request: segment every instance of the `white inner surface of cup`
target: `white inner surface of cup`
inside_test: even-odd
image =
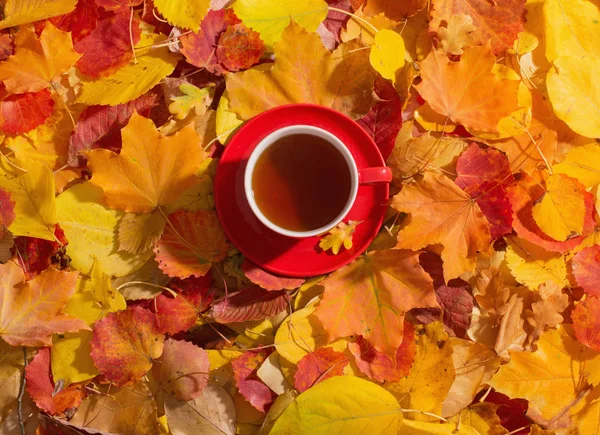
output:
[[[297,238],[303,238],[315,236],[322,234],[337,226],[349,212],[353,205],[357,195],[358,189],[358,170],[355,162],[349,150],[336,136],[329,132],[317,127],[306,125],[295,125],[280,129],[270,134],[262,140],[250,155],[245,171],[244,180],[245,195],[254,214],[265,226],[278,233],[287,236]],[[326,225],[311,231],[296,231],[288,230],[272,223],[261,211],[256,203],[252,187],[252,183],[253,173],[258,159],[266,149],[281,138],[296,134],[306,134],[315,136],[326,140],[342,154],[348,166],[350,173],[351,183],[350,194],[345,206],[336,218]]]

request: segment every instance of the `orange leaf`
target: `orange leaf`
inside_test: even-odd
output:
[[[38,407],[52,415],[56,415],[61,414],[70,408],[77,407],[87,395],[81,384],[72,384],[65,389],[62,389],[55,394],[55,388],[50,367],[50,348],[46,347],[40,349],[32,361],[26,368],[26,387],[28,392]]]
[[[0,130],[6,133],[19,134],[26,133],[45,122],[52,112],[54,106],[54,102],[50,93],[46,88],[38,92],[11,95],[0,101]]]
[[[160,363],[155,365],[153,371],[162,388],[167,392],[176,396],[179,400],[186,401],[192,400],[200,396],[208,381],[209,362],[207,354],[205,350],[191,343],[184,341],[179,341],[172,339],[167,339],[164,344],[164,351]]]
[[[405,321],[404,326],[402,345],[397,350],[394,361],[384,354],[378,351],[359,335],[355,343],[349,343],[348,348],[355,357],[358,368],[371,379],[381,382],[387,381],[392,382],[396,382],[408,374],[414,360],[416,350],[415,337],[415,333],[413,325]]]
[[[261,320],[278,314],[287,308],[288,301],[289,299],[285,291],[267,291],[258,287],[254,286],[242,290],[238,292],[227,295],[213,304],[212,311],[212,315],[215,320],[221,323],[229,323]]]
[[[152,366],[153,361],[161,356],[163,349],[164,336],[159,331],[155,314],[140,307],[130,307],[123,311],[109,314],[95,324],[93,336],[90,343],[92,349],[90,354],[96,366],[105,379],[118,386],[124,385],[141,379]]]
[[[400,21],[415,15],[420,10],[427,6],[429,0],[367,0],[366,6],[364,9],[365,15],[372,16],[384,13],[386,17],[396,21]]]
[[[444,262],[444,276],[447,281],[475,268],[477,253],[489,251],[490,232],[488,223],[476,202],[448,178],[442,175],[426,172],[422,180],[416,183],[405,186],[401,192],[392,198],[391,205],[394,209],[411,214],[411,219],[398,235],[398,248],[419,249],[439,243],[443,246],[441,257]]]
[[[514,42],[517,38],[519,32],[524,30],[526,0],[433,0],[432,20],[430,24],[430,31],[436,32],[443,22],[449,22],[452,17],[457,14],[463,14],[470,15],[477,29],[472,34],[476,45],[484,44],[490,41],[494,54],[498,55],[505,52],[508,48],[512,48]]]
[[[348,365],[348,358],[342,353],[327,347],[322,347],[304,356],[297,364],[297,369],[294,379],[295,388],[299,392],[304,392],[316,384],[334,376],[342,376],[344,367]]]
[[[12,198],[10,193],[5,190],[0,188],[0,237],[4,234],[5,230],[11,225],[15,218],[14,207],[15,209],[15,202]]]
[[[275,275],[263,270],[247,259],[244,260],[241,266],[243,272],[249,280],[268,291],[276,291],[285,289],[292,290],[301,286],[305,280],[296,278],[288,278]]]
[[[14,346],[51,346],[53,333],[73,332],[82,329],[89,329],[85,322],[81,320],[63,313],[63,308],[74,293],[78,272],[69,272],[59,271],[53,268],[47,269],[30,281],[24,282],[24,273],[14,262],[10,261],[0,267],[0,275],[2,279],[0,283],[0,335],[5,341]]]
[[[421,76],[423,80],[419,85],[415,86],[420,94],[429,104],[433,110],[468,128],[483,131],[497,132],[497,126],[500,120],[519,109],[517,97],[518,93],[519,82],[514,80],[503,80],[496,77],[492,72],[496,59],[488,46],[466,47],[463,54],[458,62],[452,62],[442,53],[433,49],[426,59],[420,63]]]
[[[93,175],[90,182],[104,190],[104,198],[108,207],[128,212],[144,213],[174,201],[186,190],[199,180],[195,174],[206,155],[199,145],[200,139],[191,124],[171,136],[163,137],[157,129],[152,121],[135,113],[121,132],[123,140],[122,152],[119,154],[103,149],[89,151],[88,163]]]
[[[593,245],[595,246],[585,248],[576,254],[572,261],[573,275],[574,275],[578,285],[582,287],[587,294],[593,296],[600,296],[600,245]]]
[[[205,275],[211,268],[211,263],[219,262],[225,258],[230,247],[215,211],[200,210],[196,212],[189,212],[181,210],[168,216],[170,223],[166,227],[161,237],[154,247],[157,261],[161,270],[168,275],[172,277],[186,278],[190,276],[200,277]]]
[[[327,332],[329,341],[355,334],[362,335],[378,350],[390,356],[395,356],[403,338],[404,314],[412,308],[438,307],[430,276],[419,266],[419,253],[401,250],[386,250],[372,252],[359,258],[352,263],[334,272],[322,282],[324,289],[323,297],[315,313]]]
[[[264,44],[260,37],[259,33],[247,27],[242,23],[228,27],[220,36],[216,53],[218,61],[226,68],[230,71],[237,71],[250,68],[259,61],[264,51]]]
[[[600,351],[600,299],[594,296],[585,299],[577,304],[571,314],[573,325],[573,329],[576,337],[579,342],[597,351]]]

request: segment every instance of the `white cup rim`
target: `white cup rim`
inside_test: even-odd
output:
[[[294,238],[305,238],[317,236],[327,232],[334,228],[341,223],[353,206],[358,192],[359,178],[359,173],[354,159],[350,151],[342,141],[336,136],[330,132],[321,128],[315,126],[300,124],[279,128],[262,139],[250,155],[245,169],[244,178],[244,190],[246,198],[254,215],[267,227],[273,231],[282,235]],[[316,136],[326,140],[336,148],[343,156],[348,166],[351,176],[351,186],[349,198],[345,206],[336,218],[326,225],[311,231],[293,231],[280,227],[269,220],[261,211],[255,201],[252,186],[252,177],[257,160],[268,147],[281,138],[293,134],[308,134]]]

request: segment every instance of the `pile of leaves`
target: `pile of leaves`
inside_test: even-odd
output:
[[[600,12],[597,0],[171,0],[4,0],[0,32],[0,432],[8,434],[304,434],[592,434],[600,428],[600,146],[594,138],[600,137]],[[394,174],[385,225],[364,255],[328,276],[294,279],[271,275],[244,258],[226,238],[214,208],[213,181],[220,156],[239,125],[270,108],[291,103],[313,103],[333,108],[355,119],[373,138]],[[332,255],[352,247],[352,234],[359,222],[345,222],[319,244]]]

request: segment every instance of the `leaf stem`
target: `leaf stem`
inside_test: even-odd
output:
[[[22,347],[24,360],[24,365],[23,372],[19,394],[17,399],[18,405],[18,410],[17,408],[19,425],[20,427],[21,435],[26,435],[25,425],[23,419],[23,415],[22,402],[25,390],[26,382],[26,374],[25,370],[28,365],[27,351],[27,347]]]
[[[338,12],[349,16],[355,20],[360,22],[368,27],[376,34],[380,31],[379,30],[369,22],[366,20],[352,13],[342,9],[330,6],[328,9],[332,11]]]
[[[446,422],[448,422],[448,420],[438,415],[424,411],[413,409],[400,409],[401,412],[406,413],[418,413],[432,417],[440,420]]]
[[[132,285],[144,285],[152,287],[161,289],[168,292],[172,294],[175,299],[179,295],[171,289],[167,287],[155,284],[142,281],[130,281],[120,285],[120,286],[115,289],[120,292],[121,289]]]
[[[133,23],[134,11],[133,7],[130,7],[130,11],[129,30],[129,35],[131,48],[133,56],[134,64],[138,63],[137,57],[135,51],[135,46],[133,40],[133,28],[132,30]]]

